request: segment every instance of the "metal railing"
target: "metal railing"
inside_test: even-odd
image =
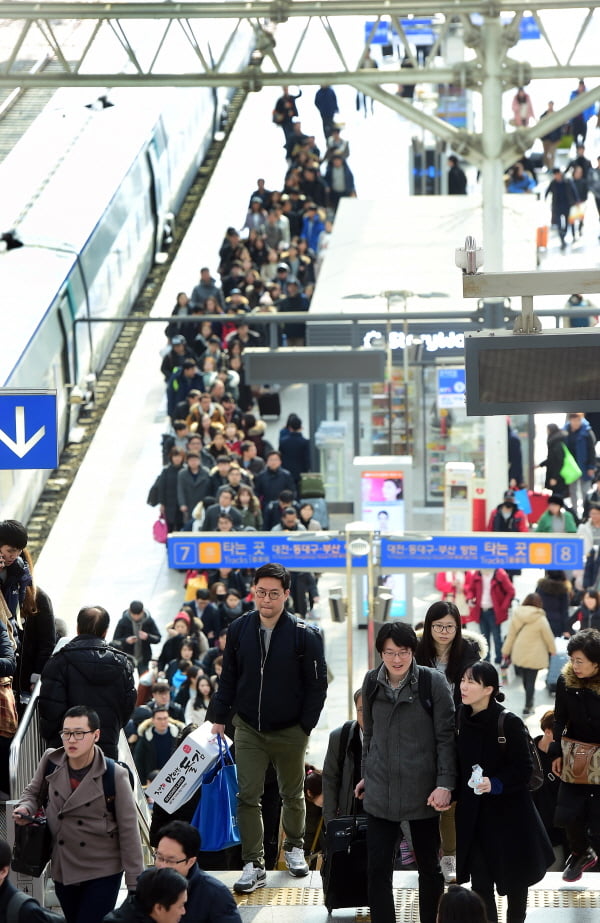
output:
[[[40,685],[39,680],[34,689],[26,709],[19,722],[19,726],[11,744],[9,756],[9,771],[10,795],[12,799],[17,799],[26,786],[30,782],[38,767],[46,746],[40,732],[38,708],[39,689]]]

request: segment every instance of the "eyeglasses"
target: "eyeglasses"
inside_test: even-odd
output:
[[[445,633],[450,634],[454,633],[456,630],[456,624],[432,624],[432,630],[439,634]]]
[[[168,866],[176,866],[186,862],[188,858],[184,857],[183,859],[177,859],[169,858],[165,857],[158,852],[154,850],[152,854],[155,861],[157,860],[163,863]]]
[[[273,590],[268,591],[258,587],[255,591],[256,598],[263,599],[267,597],[272,600],[276,600],[280,598],[283,594],[281,591]]]
[[[388,659],[402,659],[406,657],[412,656],[412,650],[408,649],[403,649],[398,651],[386,650],[382,651],[382,656]]]
[[[96,732],[90,730],[83,731],[81,730],[69,731],[71,730],[62,730],[58,735],[64,740],[73,739],[77,741],[81,741],[88,734],[92,734]]]

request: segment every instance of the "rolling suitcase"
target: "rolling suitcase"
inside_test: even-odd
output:
[[[547,690],[553,695],[556,691],[557,680],[565,664],[568,662],[569,658],[567,653],[560,652],[551,656],[546,681]]]
[[[305,472],[300,474],[299,487],[299,494],[301,499],[318,498],[325,498],[325,491],[323,475],[319,472]]]
[[[332,819],[327,825],[325,839],[325,852],[321,873],[325,907],[329,912],[337,908],[368,906],[367,881],[367,856],[366,839],[367,819],[363,814]]]

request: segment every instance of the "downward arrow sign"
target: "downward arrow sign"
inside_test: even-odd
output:
[[[25,435],[25,410],[24,406],[15,406],[15,439],[10,438],[4,431],[0,429],[0,441],[6,445],[18,458],[23,458],[44,436],[46,432],[46,426],[41,426],[36,433],[26,440]]]

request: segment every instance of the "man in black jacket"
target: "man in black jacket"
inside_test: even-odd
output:
[[[255,491],[260,499],[263,510],[270,501],[277,500],[282,490],[291,490],[294,498],[296,494],[294,479],[289,471],[282,467],[281,455],[278,451],[272,450],[267,454],[265,470],[255,478]]]
[[[297,878],[309,874],[302,847],[305,829],[304,764],[309,734],[317,723],[326,697],[327,676],[321,636],[284,609],[290,593],[290,574],[282,565],[270,562],[255,571],[254,588],[257,609],[237,618],[229,627],[218,691],[213,698],[214,734],[224,735],[226,723],[234,711],[236,760],[238,775],[238,821],[242,847],[243,873],[233,888],[239,893],[247,893],[264,886],[266,881],[262,822],[260,808],[267,767],[271,761],[276,769],[282,803],[282,826],[285,831],[284,853],[288,871]]]
[[[141,600],[133,600],[128,609],[124,611],[116,627],[113,638],[113,645],[128,654],[133,660],[140,676],[148,670],[149,663],[152,658],[152,645],[160,642],[161,634],[156,624]]]
[[[56,652],[50,659],[42,671],[39,701],[40,731],[50,747],[62,746],[59,734],[65,712],[74,705],[85,705],[95,710],[100,717],[100,734],[99,745],[107,757],[118,759],[118,735],[133,712],[136,696],[132,661],[127,655],[108,645],[105,640],[110,620],[108,612],[100,605],[81,609],[77,617],[77,637]]]
[[[241,923],[241,917],[229,888],[223,883],[198,867],[197,860],[201,845],[199,831],[190,824],[180,820],[173,820],[159,831],[159,840],[155,854],[155,867],[160,868],[175,867],[186,878],[188,890],[185,911],[180,923]]]

